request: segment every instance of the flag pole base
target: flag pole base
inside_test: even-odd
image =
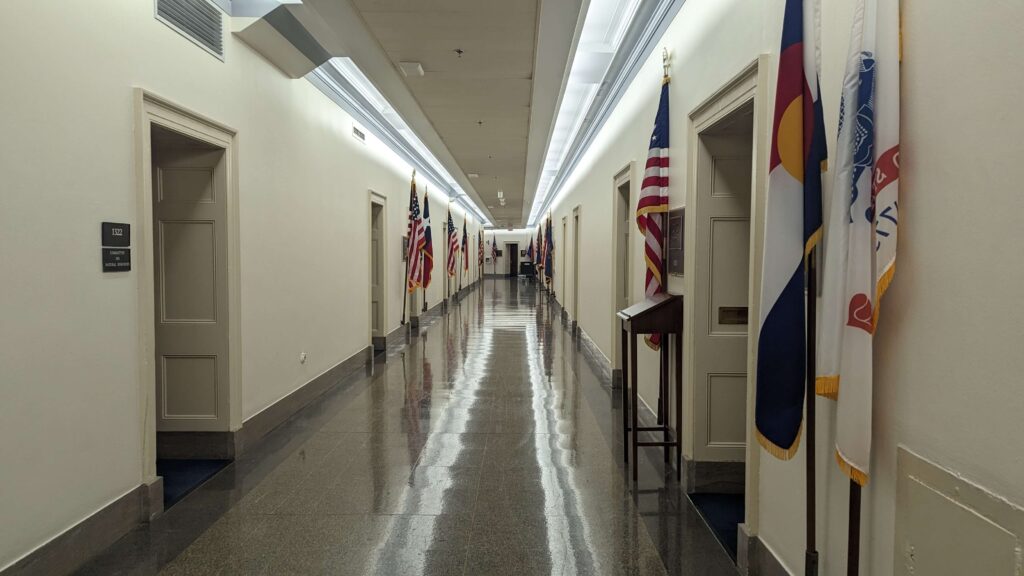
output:
[[[815,550],[808,550],[805,554],[805,570],[804,574],[807,576],[817,576],[818,572],[818,552]]]

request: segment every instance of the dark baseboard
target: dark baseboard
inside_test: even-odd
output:
[[[740,523],[738,533],[738,539],[737,568],[742,576],[790,576],[789,572],[785,569],[781,563],[769,549],[761,543],[757,536],[750,535],[745,524]]]
[[[615,373],[611,368],[610,362],[596,344],[582,328],[574,326],[576,339],[578,346],[584,353],[584,358],[590,366],[599,377],[603,385],[621,388],[621,374],[617,385],[616,386]]]
[[[149,487],[144,485],[135,488],[51,540],[0,573],[4,576],[46,576],[70,574],[108,547],[149,517],[143,517],[144,503],[148,497]],[[162,508],[162,483],[160,493]]]
[[[612,387],[616,389],[621,389],[623,379],[622,368],[616,368],[611,370],[611,375]]]
[[[400,325],[400,326],[391,331],[386,337],[386,348],[390,348],[401,343],[407,343],[409,340],[410,331],[408,325]]]
[[[175,460],[180,459],[223,459],[230,460],[234,459],[237,453],[236,436],[237,432],[227,431],[195,432],[174,432],[157,432],[157,453],[159,458]]]
[[[385,351],[387,346],[387,337],[374,336],[371,339],[374,354]]]
[[[444,300],[437,302],[434,306],[428,308],[425,312],[421,312],[421,317],[424,321],[441,315],[444,307]]]
[[[685,479],[686,493],[700,493],[741,494],[745,489],[745,462],[723,462],[701,461],[692,460],[684,457],[683,468],[683,475]]]
[[[267,434],[317,398],[338,384],[346,377],[372,363],[372,346],[367,347],[312,380],[244,422],[242,428],[235,432],[236,455],[242,453],[254,445]]]
[[[151,521],[164,512],[164,483],[163,478],[158,476],[152,481],[141,486],[140,518],[142,522],[147,522]]]

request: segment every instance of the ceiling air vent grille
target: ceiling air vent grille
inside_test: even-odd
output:
[[[156,17],[213,54],[222,59],[223,55],[223,24],[221,11],[206,0],[156,0]]]

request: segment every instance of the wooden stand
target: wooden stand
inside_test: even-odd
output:
[[[618,312],[621,323],[622,395],[624,462],[629,463],[630,443],[633,451],[632,476],[634,483],[638,478],[638,446],[663,446],[665,463],[670,463],[670,447],[676,447],[676,459],[677,479],[681,480],[682,460],[682,447],[680,438],[682,418],[682,366],[683,302],[682,297],[663,293],[646,299],[642,302]],[[661,334],[659,382],[659,395],[657,405],[657,426],[641,427],[638,422],[639,397],[637,383],[637,335]],[[675,335],[676,371],[674,394],[669,394],[669,335]],[[641,441],[638,437],[640,432],[662,432],[662,441]],[[669,426],[669,399],[675,397],[675,429]]]

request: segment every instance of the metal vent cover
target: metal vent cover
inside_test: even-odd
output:
[[[223,24],[221,11],[207,0],[156,0],[156,17],[160,20],[219,58],[223,59]]]

